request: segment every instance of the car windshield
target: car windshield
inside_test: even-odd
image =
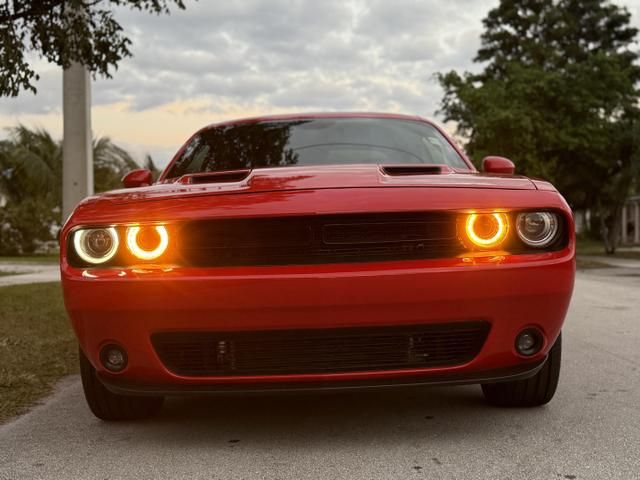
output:
[[[404,120],[372,118],[319,118],[311,119],[261,122],[213,127],[198,133],[189,143],[168,172],[167,178],[175,178],[186,174],[272,167],[353,164],[445,164],[453,167],[468,168],[465,162],[439,131],[428,123]]]

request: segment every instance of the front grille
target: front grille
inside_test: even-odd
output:
[[[225,219],[191,222],[182,227],[179,236],[181,245],[180,250],[183,264],[198,266],[225,266],[280,265],[403,260],[450,257],[462,253],[462,246],[457,239],[455,215],[447,212],[423,212],[419,213],[384,213],[349,215],[327,215],[292,217],[237,219]]]
[[[488,322],[475,321],[432,325],[301,330],[245,332],[165,332],[152,335],[152,343],[161,360],[168,369],[176,374],[186,376],[224,376],[300,374],[391,370],[461,365],[471,360],[480,352],[490,329]]]

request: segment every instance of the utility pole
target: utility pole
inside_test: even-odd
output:
[[[78,203],[84,198],[93,194],[93,163],[91,117],[91,82],[89,73],[85,66],[79,63],[75,63],[63,71],[63,169],[62,200],[62,217],[64,222]]]

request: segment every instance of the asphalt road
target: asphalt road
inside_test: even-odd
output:
[[[78,377],[66,378],[48,401],[24,417],[0,427],[0,478],[79,478],[112,479],[128,478],[267,479],[388,479],[640,479],[640,268],[592,270],[578,274],[575,295],[565,329],[563,366],[560,387],[553,401],[544,408],[508,410],[488,407],[483,402],[479,387],[453,387],[347,394],[211,399],[180,398],[169,400],[160,418],[136,423],[106,424],[92,417],[84,403]]]

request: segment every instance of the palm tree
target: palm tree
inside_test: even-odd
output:
[[[156,166],[151,156],[152,155],[146,154],[144,162],[142,167],[151,171],[153,180],[155,181],[159,176],[161,172],[159,168]]]
[[[0,254],[32,253],[37,248],[38,242],[53,240],[53,228],[60,223],[61,177],[62,158],[60,146],[47,132],[41,129],[30,130],[22,125],[9,130],[9,139],[2,142],[0,146],[0,192],[4,204],[0,214]]]
[[[62,171],[62,143],[54,140],[49,133],[42,129],[30,129],[22,125],[9,129],[9,140],[0,141],[0,192],[8,201],[19,202],[27,198],[41,198],[53,205],[61,205]],[[94,191],[101,192],[121,187],[121,179],[129,171],[140,167],[127,151],[116,145],[107,137],[99,137],[92,141],[94,168]],[[149,155],[145,159],[145,167],[157,174],[158,170]]]
[[[0,140],[0,207],[4,206],[7,200],[7,197],[11,194],[12,186],[10,179],[13,173],[13,167],[10,156],[12,149],[12,145],[10,141],[6,140]]]
[[[128,171],[141,167],[133,159],[128,152],[114,144],[108,137],[102,137],[93,140],[94,183],[94,191],[101,192],[111,190],[122,187],[121,179]]]
[[[49,133],[42,129],[31,130],[21,125],[14,128],[9,129],[9,140],[5,141],[0,149],[0,188],[8,201],[20,202],[28,198],[46,199],[50,203],[56,205],[60,203],[61,198],[62,153],[60,143],[53,140]]]
[[[0,252],[33,252],[38,242],[51,239],[51,232],[61,224],[62,182],[62,143],[53,139],[44,129],[31,129],[20,125],[9,129],[9,135],[7,140],[0,141],[0,244]],[[107,137],[100,137],[92,141],[94,168],[94,190],[100,192],[121,187],[121,178],[129,171],[139,167],[128,152],[115,144]],[[156,170],[151,157],[147,156],[144,163]]]

